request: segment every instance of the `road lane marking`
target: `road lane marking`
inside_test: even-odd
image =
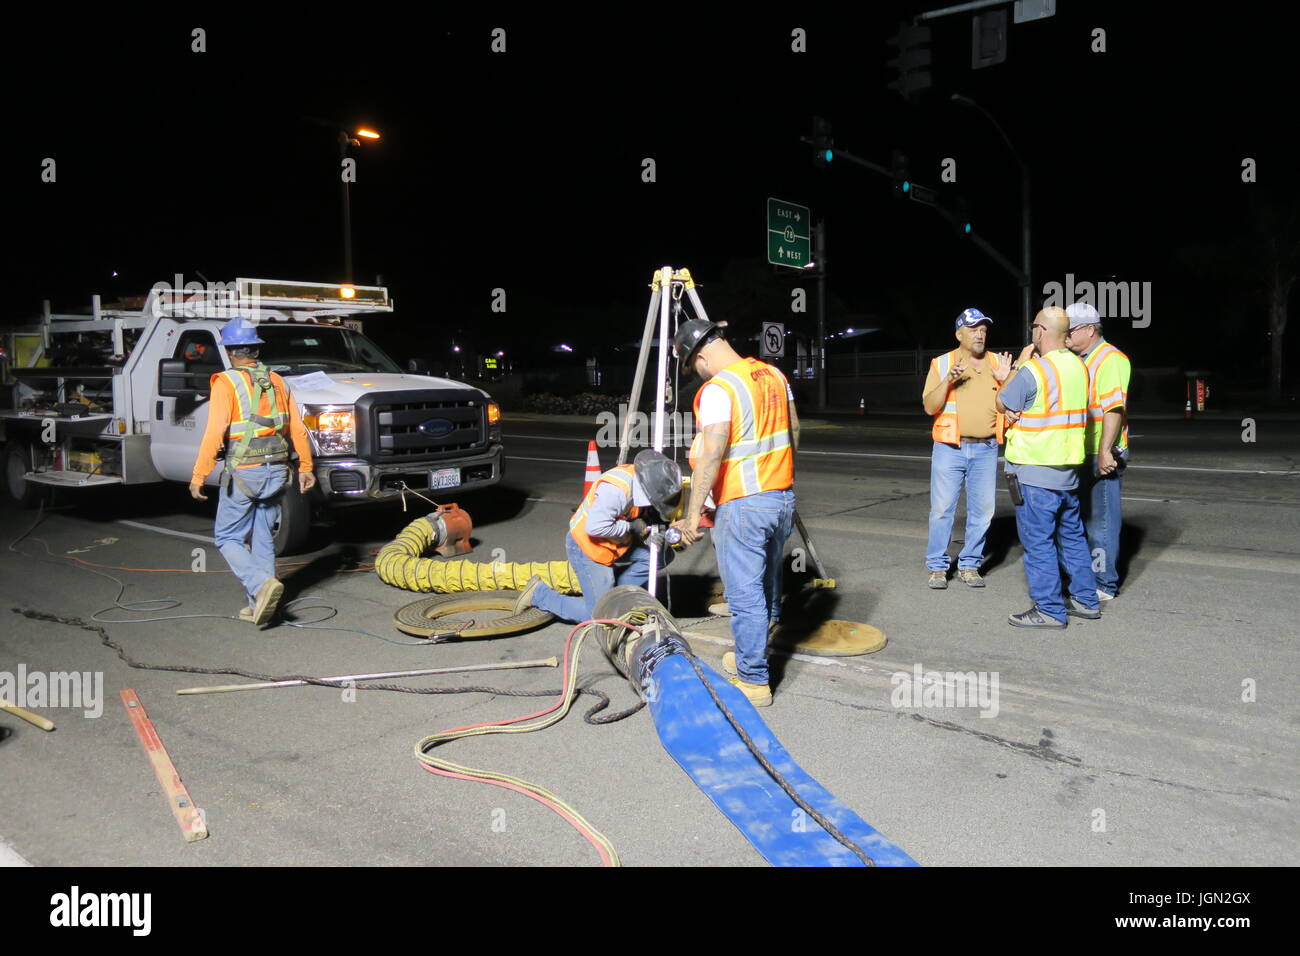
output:
[[[0,836],[0,867],[30,867],[34,866]]]
[[[170,529],[130,520],[119,519],[117,523],[136,528],[155,532],[176,537],[200,541],[211,544],[215,544],[214,538]]]
[[[1219,468],[1184,466],[1169,466],[1146,464],[1128,464],[1127,469],[1180,471],[1214,473],[1291,476],[1300,475],[1300,471]],[[858,457],[921,461],[931,461],[931,456],[906,455],[898,454],[845,452],[841,451],[821,451],[801,448],[796,454],[833,457]],[[581,438],[556,436],[522,435],[505,435],[508,438],[582,442]],[[526,460],[555,460],[553,459],[522,459]],[[1000,457],[999,461],[1005,463],[1005,459]]]
[[[545,462],[551,462],[581,465],[585,463],[581,460],[573,460],[546,458],[531,457],[511,455],[507,455],[506,458],[512,460],[540,461]]]

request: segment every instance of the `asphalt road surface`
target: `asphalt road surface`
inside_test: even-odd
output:
[[[1001,482],[984,589],[927,590],[924,566],[930,444],[925,420],[889,417],[808,422],[797,468],[798,508],[840,587],[809,596],[798,573],[787,574],[786,620],[836,618],[873,623],[890,638],[883,651],[857,659],[774,659],[776,704],[761,714],[806,771],[924,865],[1296,865],[1299,842],[1295,599],[1300,578],[1300,426],[1261,419],[1250,443],[1238,421],[1134,420],[1134,460],[1124,484],[1123,590],[1098,623],[1074,621],[1063,633],[1015,630],[1005,618],[1029,606],[1010,502]],[[6,507],[0,515],[0,672],[87,672],[102,675],[101,715],[47,707],[57,730],[49,734],[0,711],[0,857],[42,865],[595,865],[594,850],[551,811],[506,790],[428,775],[412,756],[416,740],[437,730],[536,711],[539,700],[481,693],[431,696],[307,687],[206,696],[176,696],[177,688],[241,679],[128,668],[90,631],[11,614],[10,607],[87,620],[235,614],[242,596],[210,540],[214,503],[193,503],[179,485],[66,494],[42,516]],[[450,760],[518,775],[560,795],[610,838],[626,865],[763,865],[762,860],[661,748],[646,711],[606,727],[584,724],[585,696],[564,721],[542,733],[475,738],[444,748]],[[147,663],[327,675],[546,657],[561,652],[565,625],[498,640],[410,648],[346,630],[253,627],[217,616],[105,625],[129,656]],[[474,518],[477,561],[560,559],[566,522],[578,499],[590,424],[549,419],[507,418],[508,473],[501,487],[460,499]],[[337,608],[329,624],[401,640],[390,615],[415,596],[352,570],[427,505],[344,514],[284,576],[300,622]],[[117,696],[128,686],[138,692],[212,833],[203,842],[184,843]],[[901,700],[900,678],[971,671],[997,682],[996,708]],[[672,609],[682,620],[698,621],[717,588],[711,545],[689,549],[672,567]],[[559,689],[557,670],[529,670],[410,681],[420,687],[478,684],[508,689]],[[583,652],[583,681],[628,707],[635,697],[593,646]],[[699,654],[717,660],[726,644],[698,642]],[[165,597],[180,605],[131,605]]]

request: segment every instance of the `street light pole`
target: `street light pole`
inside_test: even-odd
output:
[[[987,110],[970,98],[959,94],[953,94],[950,100],[970,107],[985,117],[994,127],[1019,166],[1021,175],[1022,233],[1021,278],[1022,304],[1022,329],[1023,341],[1028,342],[1032,313],[1031,247],[1032,243],[1031,222],[1031,203],[1030,180],[1028,167],[1000,125]]]
[[[350,284],[353,280],[352,255],[350,215],[350,185],[348,177],[343,172],[346,159],[348,146],[352,141],[351,137],[347,131],[340,129],[338,136],[341,160],[340,167],[342,194],[342,220],[344,259],[344,281]]]

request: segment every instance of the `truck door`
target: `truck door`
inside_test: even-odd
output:
[[[212,332],[206,329],[188,329],[178,337],[172,358],[184,359],[187,372],[193,373],[195,385],[204,391],[201,396],[182,398],[164,397],[157,394],[156,368],[150,429],[150,448],[155,468],[164,478],[188,482],[208,418],[209,402],[207,393],[210,376],[225,367]],[[215,469],[209,479],[215,483]]]

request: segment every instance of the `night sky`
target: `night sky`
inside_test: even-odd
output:
[[[665,264],[692,268],[711,313],[751,335],[763,317],[813,331],[812,280],[808,314],[789,313],[791,275],[776,276],[764,260],[766,196],[808,204],[828,225],[829,330],[865,325],[882,331],[853,340],[864,349],[950,346],[953,316],[973,305],[995,318],[994,347],[1019,345],[1020,293],[1013,279],[925,206],[893,198],[889,179],[842,162],[817,170],[805,145],[814,113],[831,120],[836,145],[887,167],[892,148],[907,150],[913,180],[968,199],[975,230],[1014,261],[1019,261],[1019,169],[988,120],[948,100],[952,92],[971,96],[996,117],[1031,168],[1034,190],[1034,284],[1077,279],[1152,282],[1151,327],[1107,329],[1139,365],[1213,364],[1225,374],[1263,377],[1268,345],[1259,209],[1294,210],[1296,61],[1290,21],[1271,4],[1059,2],[1056,17],[1010,27],[1008,62],[972,71],[969,12],[933,21],[934,87],[915,105],[889,90],[888,39],[900,20],[943,3],[870,3],[832,12],[793,4],[781,9],[605,6],[600,14],[542,4],[525,14],[484,2],[446,13],[442,6],[312,5],[234,15],[221,6],[42,8],[38,15],[7,12],[6,87],[18,115],[5,148],[6,320],[33,315],[45,297],[61,309],[143,291],[173,273],[341,281],[339,150],[332,131],[303,121],[305,115],[380,129],[382,141],[360,147],[352,198],[355,281],[387,283],[400,313],[367,329],[398,358],[439,352],[454,335],[481,351],[506,350],[527,363],[561,340],[583,353],[639,336],[652,270]],[[940,183],[942,158],[957,160],[958,182]],[[57,183],[40,182],[42,158],[57,159]],[[206,29],[207,53],[190,53],[192,28]],[[1258,161],[1258,183],[1242,183],[1242,158]],[[506,54],[490,51],[492,28],[506,29]],[[792,29],[807,30],[807,53],[791,52]],[[506,289],[507,313],[491,312],[492,289]],[[1106,53],[1091,52],[1093,28],[1106,29]],[[657,182],[640,181],[644,157],[656,160]]]

